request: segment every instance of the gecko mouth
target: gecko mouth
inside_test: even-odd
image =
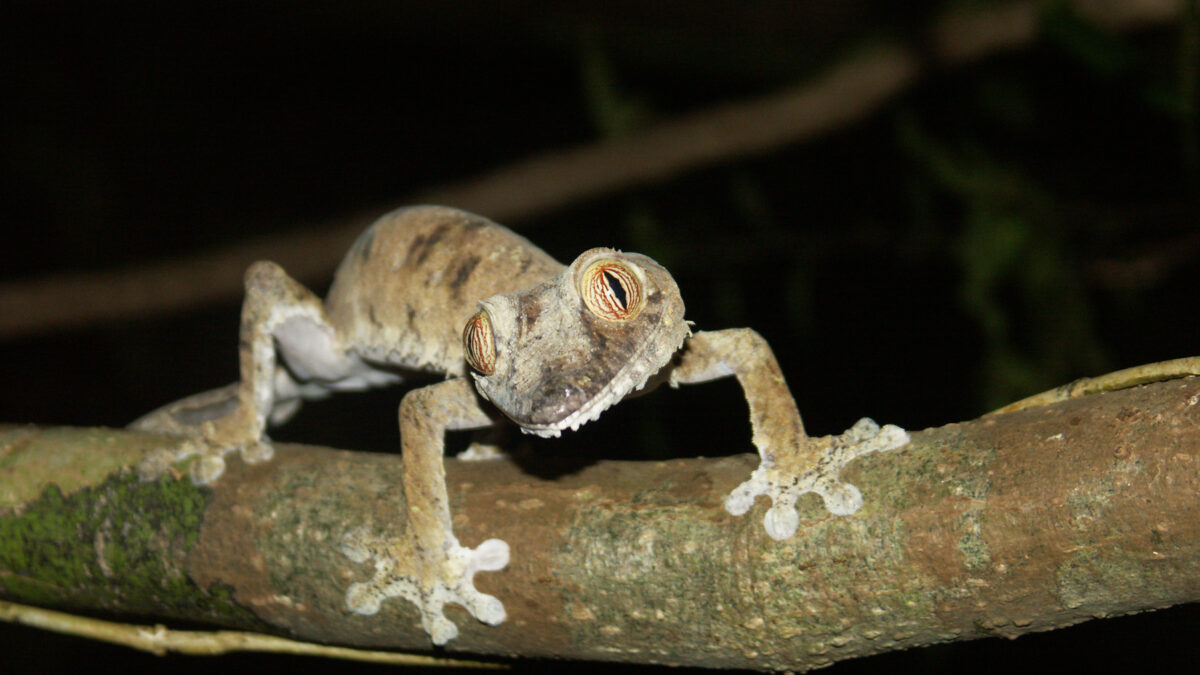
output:
[[[664,368],[690,334],[690,328],[682,332],[678,340],[668,352],[654,355],[656,340],[647,340],[641,350],[630,358],[629,364],[610,380],[608,384],[572,412],[557,420],[542,422],[532,420],[516,421],[522,432],[546,438],[559,437],[564,429],[577,430],[581,426],[596,419],[606,410],[632,393],[642,390],[650,378]],[[555,394],[563,393],[558,398],[560,404],[571,397],[572,392],[583,394],[576,386],[556,388]]]

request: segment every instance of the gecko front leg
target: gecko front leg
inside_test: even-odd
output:
[[[736,376],[748,403],[752,427],[752,440],[762,460],[757,470],[727,497],[725,507],[732,515],[741,515],[748,511],[759,494],[769,496],[773,502],[764,519],[765,530],[773,539],[786,539],[796,531],[800,520],[794,506],[798,497],[807,492],[815,492],[823,498],[826,508],[837,516],[855,513],[862,504],[861,492],[855,487],[841,480],[840,473],[849,462],[862,454],[901,447],[908,442],[907,434],[894,424],[881,427],[866,417],[842,435],[815,438],[807,436],[797,407],[769,345],[759,334],[749,328],[695,333],[689,338],[669,377],[671,386],[704,382],[731,375]]]
[[[509,560],[509,546],[500,539],[489,539],[473,550],[462,546],[453,534],[443,464],[444,432],[487,427],[495,423],[480,406],[479,398],[469,380],[453,379],[409,392],[403,399],[399,410],[404,466],[404,491],[408,518],[407,528],[399,538],[385,539],[357,529],[343,540],[343,553],[359,563],[374,558],[376,573],[370,581],[350,585],[345,599],[350,610],[363,615],[375,615],[384,599],[403,596],[418,606],[423,626],[435,644],[443,645],[458,634],[457,627],[444,615],[443,606],[450,601],[461,605],[482,622],[495,626],[507,617],[501,600],[474,589],[473,577],[476,572],[501,570]]]

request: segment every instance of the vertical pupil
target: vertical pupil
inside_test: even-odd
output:
[[[618,277],[608,271],[604,271],[603,275],[606,282],[616,299],[622,309],[627,308],[627,295],[624,287]]]

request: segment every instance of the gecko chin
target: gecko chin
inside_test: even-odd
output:
[[[588,392],[567,377],[563,377],[549,383],[540,396],[536,396],[533,400],[541,399],[542,409],[536,404],[530,409],[531,415],[522,419],[513,418],[524,432],[544,437],[557,437],[565,429],[577,430],[580,426],[596,419],[608,408],[623,398],[629,392],[615,391],[608,387],[595,392]],[[585,376],[584,381],[591,380]]]
[[[547,372],[535,388],[517,393],[509,391],[497,392],[495,381],[489,383],[484,376],[473,374],[478,390],[525,433],[545,437],[557,437],[565,430],[576,430],[581,426],[596,419],[606,410],[626,397],[643,389],[649,379],[671,360],[669,353],[660,364],[656,361],[632,363],[608,379],[599,378],[600,373],[585,370]]]

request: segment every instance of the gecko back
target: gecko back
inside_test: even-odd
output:
[[[409,368],[461,375],[465,373],[461,342],[463,326],[477,310],[477,301],[499,293],[508,293],[532,287],[561,272],[565,267],[521,236],[480,216],[444,207],[424,206],[398,210],[382,218],[360,236],[340,265],[324,304],[330,321],[349,346],[363,358]]]

